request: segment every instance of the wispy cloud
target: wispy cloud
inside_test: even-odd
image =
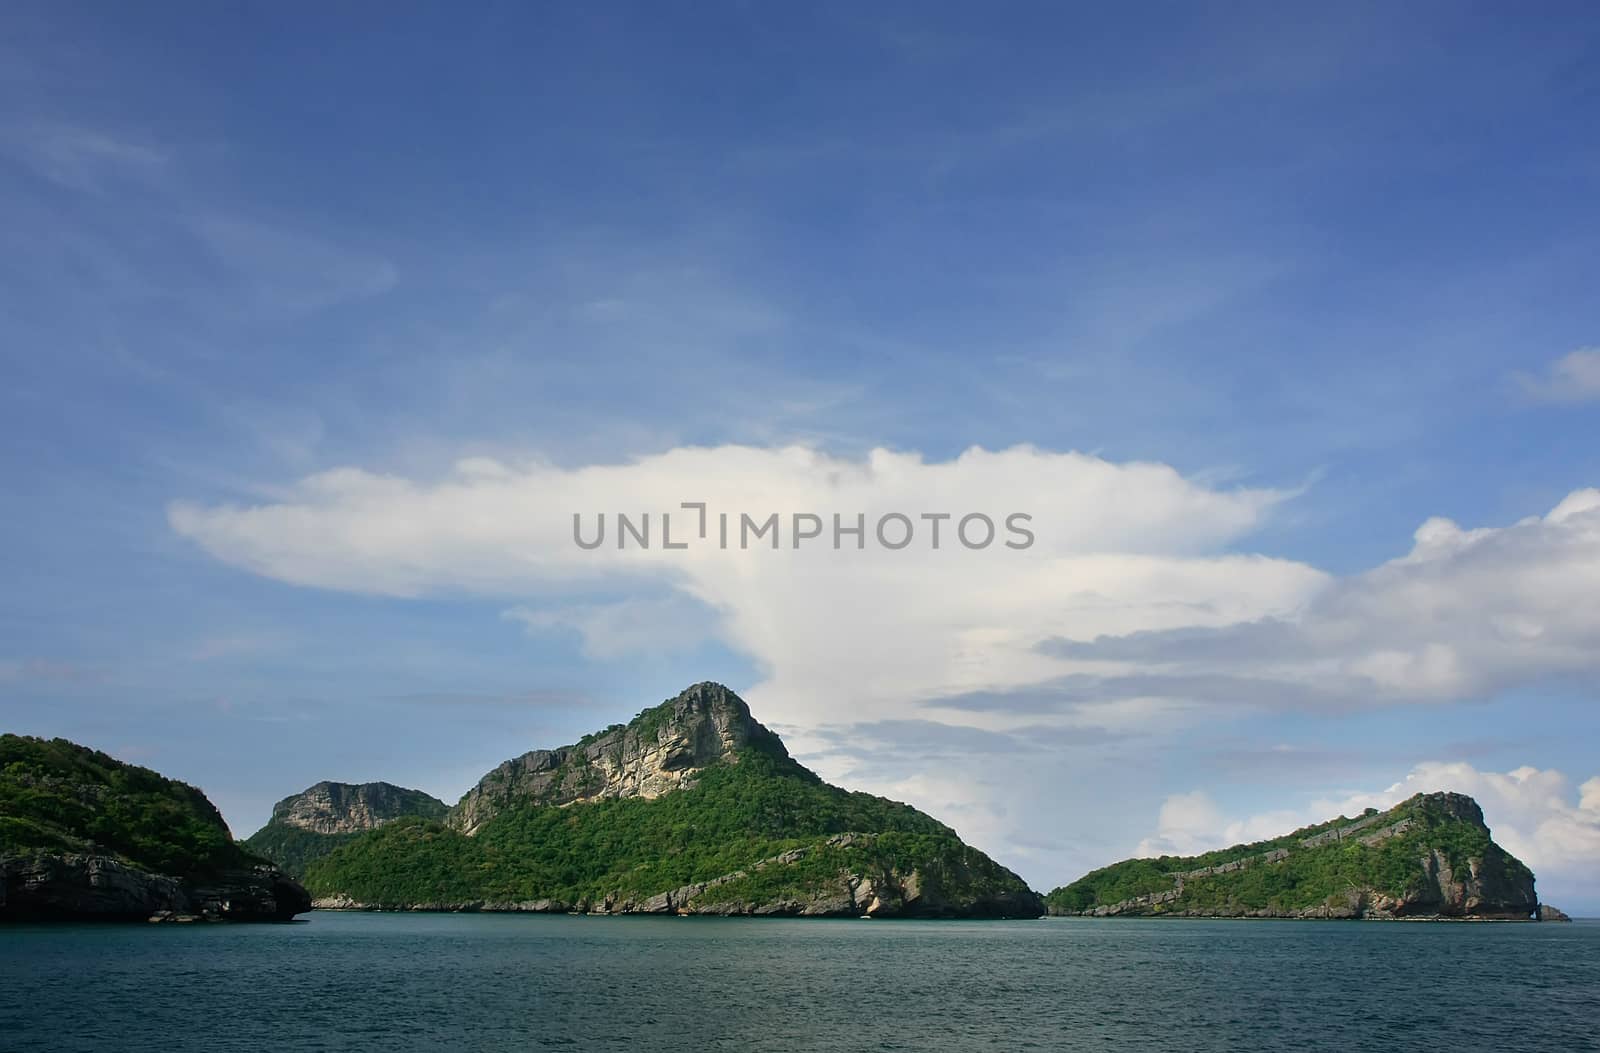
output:
[[[523,624],[532,635],[571,630],[580,636],[583,656],[597,660],[613,659],[631,655],[666,655],[688,650],[717,635],[717,614],[713,609],[687,596],[676,594],[659,597],[628,598],[608,603],[578,603],[543,609],[519,605],[502,612],[504,617]]]
[[[21,162],[40,177],[66,190],[103,195],[131,180],[149,187],[169,177],[172,157],[166,149],[134,137],[61,122],[29,122],[0,126],[0,152]]]
[[[1539,374],[1517,373],[1516,379],[1525,395],[1536,401],[1550,403],[1576,403],[1600,400],[1600,347],[1587,347],[1573,350],[1552,363]]]
[[[0,659],[0,683],[73,684],[90,684],[104,682],[107,678],[106,670],[79,662],[33,657],[18,659]]]

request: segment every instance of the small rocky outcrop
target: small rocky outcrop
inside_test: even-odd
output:
[[[1548,904],[1540,904],[1537,909],[1537,917],[1539,921],[1560,922],[1571,922],[1572,918],[1558,908]]]
[[[616,725],[570,746],[549,750],[535,750],[505,762],[489,773],[451,810],[447,822],[470,836],[506,807],[524,804],[559,805],[617,797],[651,798],[692,785],[698,771],[721,761],[736,762],[738,751],[751,746],[774,755],[788,757],[779,737],[755,720],[746,703],[724,685],[706,682],[695,685],[659,706],[642,713],[627,725]]]

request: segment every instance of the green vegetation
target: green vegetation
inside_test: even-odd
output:
[[[308,866],[360,835],[355,833],[323,834],[276,822],[271,822],[242,842],[247,849],[276,863],[284,872],[301,880]]]
[[[49,740],[6,734],[0,736],[0,852],[59,851],[105,853],[152,872],[175,875],[201,874],[261,862],[234,842],[221,815],[198,789],[62,739]]]
[[[804,901],[821,889],[837,886],[842,873],[868,874],[919,871],[924,877],[924,887],[958,890],[965,896],[980,899],[1016,890],[1018,879],[976,850],[965,845],[953,836],[891,832],[859,838],[847,844],[817,843],[798,861],[746,871],[744,876],[720,883],[699,898],[706,903],[770,903],[786,900]]]
[[[641,898],[744,870],[746,876],[717,887],[707,898],[764,902],[814,893],[844,872],[919,867],[931,875],[946,873],[967,887],[1017,888],[1016,878],[962,843],[948,827],[904,804],[829,786],[789,758],[750,748],[733,763],[716,764],[702,771],[693,787],[648,800],[635,797],[588,802],[561,807],[533,804],[514,807],[494,817],[470,838],[435,822],[404,819],[364,834],[309,867],[305,880],[314,895],[344,894],[364,903],[387,904],[553,899],[573,903],[616,895]],[[798,847],[809,850],[798,862],[752,869],[757,863]],[[844,845],[826,845],[828,836],[845,832],[874,834]]]
[[[273,861],[291,877],[302,878],[308,866],[359,835],[359,831],[326,833],[309,830],[286,821],[285,816],[303,795],[295,795],[278,802],[268,823],[242,842],[246,848]],[[430,819],[444,819],[449,807],[424,792],[383,783],[356,785],[329,783],[319,784],[306,790],[305,794],[324,792],[332,796],[335,812],[349,800],[364,796],[366,805],[379,820],[413,816]]]
[[[1150,906],[1146,913],[1271,911],[1290,912],[1347,902],[1351,893],[1368,892],[1403,898],[1420,893],[1429,879],[1422,860],[1437,849],[1457,875],[1469,874],[1472,859],[1478,861],[1481,876],[1504,885],[1532,879],[1526,867],[1495,844],[1483,824],[1456,816],[1421,795],[1399,805],[1351,836],[1307,847],[1301,841],[1356,821],[1343,817],[1270,840],[1189,857],[1168,856],[1127,860],[1092,872],[1046,895],[1047,905],[1057,913],[1074,913],[1176,888],[1176,874],[1238,862],[1244,865],[1229,872],[1186,877],[1177,898]],[[1367,845],[1362,838],[1409,819],[1405,830]],[[1285,858],[1269,860],[1260,857],[1281,850]]]

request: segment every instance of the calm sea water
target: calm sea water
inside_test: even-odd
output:
[[[11,1051],[442,1050],[1110,1050],[1567,1051],[1600,1049],[1600,922],[1564,925],[1058,920],[1001,923],[343,914],[320,913],[287,926],[13,926],[0,928],[0,1049]]]

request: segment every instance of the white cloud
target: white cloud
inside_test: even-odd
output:
[[[1167,797],[1160,809],[1154,834],[1140,842],[1138,855],[1191,854],[1268,838],[1341,815],[1356,816],[1369,807],[1386,809],[1418,793],[1450,791],[1468,794],[1479,802],[1496,842],[1534,869],[1541,897],[1557,902],[1593,902],[1593,875],[1600,866],[1600,775],[1576,787],[1564,772],[1525,766],[1505,773],[1482,771],[1465,762],[1427,762],[1416,765],[1405,777],[1381,791],[1323,794],[1302,808],[1228,817],[1202,790]]]
[[[668,655],[691,648],[715,635],[715,613],[680,594],[656,598],[625,599],[610,603],[570,604],[543,610],[518,605],[503,612],[503,617],[523,624],[533,635],[562,630],[576,631],[581,640],[582,653],[590,659],[609,659],[641,654]]]
[[[1600,608],[1591,599],[1600,592],[1600,489],[1573,491],[1545,516],[1533,516],[1507,527],[1465,530],[1447,519],[1430,519],[1417,530],[1411,552],[1372,570],[1333,582],[1292,615],[1230,625],[1103,635],[1093,640],[1056,639],[1044,646],[1055,656],[1165,678],[1170,690],[1206,692],[1209,677],[1247,678],[1288,700],[1313,694],[1319,705],[1448,701],[1487,696],[1513,686],[1558,676],[1591,677],[1600,669]]]
[[[1600,399],[1600,347],[1588,347],[1575,350],[1554,361],[1542,375],[1517,374],[1517,379],[1526,394],[1535,399],[1548,402],[1581,402]]]
[[[684,447],[628,463],[571,468],[473,458],[435,482],[343,468],[302,479],[279,503],[238,506],[171,505],[171,526],[228,563],[296,584],[399,596],[461,591],[510,600],[529,629],[576,628],[593,657],[638,651],[652,634],[690,646],[710,634],[754,660],[763,677],[751,695],[773,719],[797,725],[908,714],[936,701],[993,727],[1099,707],[1102,727],[1115,724],[1119,705],[1140,713],[1240,706],[1315,707],[1459,700],[1557,676],[1592,676],[1600,665],[1600,490],[1576,490],[1549,512],[1508,526],[1468,529],[1435,517],[1417,529],[1411,552],[1367,572],[1336,580],[1303,563],[1228,552],[1286,496],[1282,491],[1211,488],[1166,467],[1019,447],[997,452],[974,449],[946,463],[880,449],[854,460],[799,447]],[[933,550],[921,512],[1031,513],[1032,548],[965,550],[944,522],[941,549]],[[780,516],[781,547],[739,548],[740,513]],[[911,516],[919,540],[895,552],[871,538],[873,524],[890,511]],[[651,513],[653,547],[616,549],[616,513]],[[831,515],[866,516],[866,549],[831,547]],[[611,529],[602,548],[585,552],[572,541],[575,512],[590,530],[604,512]],[[792,548],[793,513],[820,515],[824,537]],[[681,502],[708,502],[710,539],[691,538],[699,518]],[[682,552],[662,549],[663,512],[671,512],[674,538],[693,542]],[[730,548],[716,545],[718,512],[730,514]],[[596,590],[630,597],[622,606],[597,604]]]
[[[1243,819],[1229,818],[1204,790],[1167,796],[1160,807],[1155,833],[1139,842],[1135,855],[1146,857],[1165,855],[1192,855],[1237,844],[1248,843],[1277,836],[1321,819],[1304,819],[1293,811],[1279,810],[1252,815]]]
[[[573,468],[473,459],[442,480],[427,482],[345,468],[304,479],[283,502],[246,507],[173,504],[168,515],[173,528],[229,563],[296,584],[404,596],[455,590],[540,604],[533,626],[576,625],[592,654],[610,651],[609,632],[633,639],[653,628],[638,608],[608,613],[594,608],[593,589],[655,595],[664,587],[704,611],[722,641],[753,658],[764,677],[750,695],[765,717],[807,727],[824,720],[892,715],[934,695],[1030,684],[1072,667],[1036,647],[1047,636],[1227,624],[1294,609],[1325,584],[1325,576],[1304,564],[1222,551],[1258,526],[1283,492],[1207,488],[1160,464],[1115,464],[1090,456],[1020,447],[996,452],[974,449],[946,463],[879,449],[860,459],[832,457],[809,448],[680,448],[625,464]],[[661,512],[671,512],[674,539],[684,539],[699,525],[684,501],[706,501],[712,514],[730,512],[737,547],[739,512],[782,517],[782,548],[721,549],[708,541],[679,552],[660,549]],[[931,547],[921,512],[986,513],[999,524],[1014,510],[1032,514],[1033,547],[968,551],[952,538],[956,521],[945,522],[938,551]],[[831,515],[865,515],[869,528],[888,511],[912,516],[923,540],[897,552],[869,539],[864,550],[832,548]],[[652,513],[654,548],[614,548],[616,512]],[[612,525],[605,547],[589,553],[572,542],[572,515],[582,513],[588,531],[601,511]],[[790,539],[792,513],[817,513],[830,533],[796,551]],[[669,611],[655,625],[664,634],[680,630]]]

